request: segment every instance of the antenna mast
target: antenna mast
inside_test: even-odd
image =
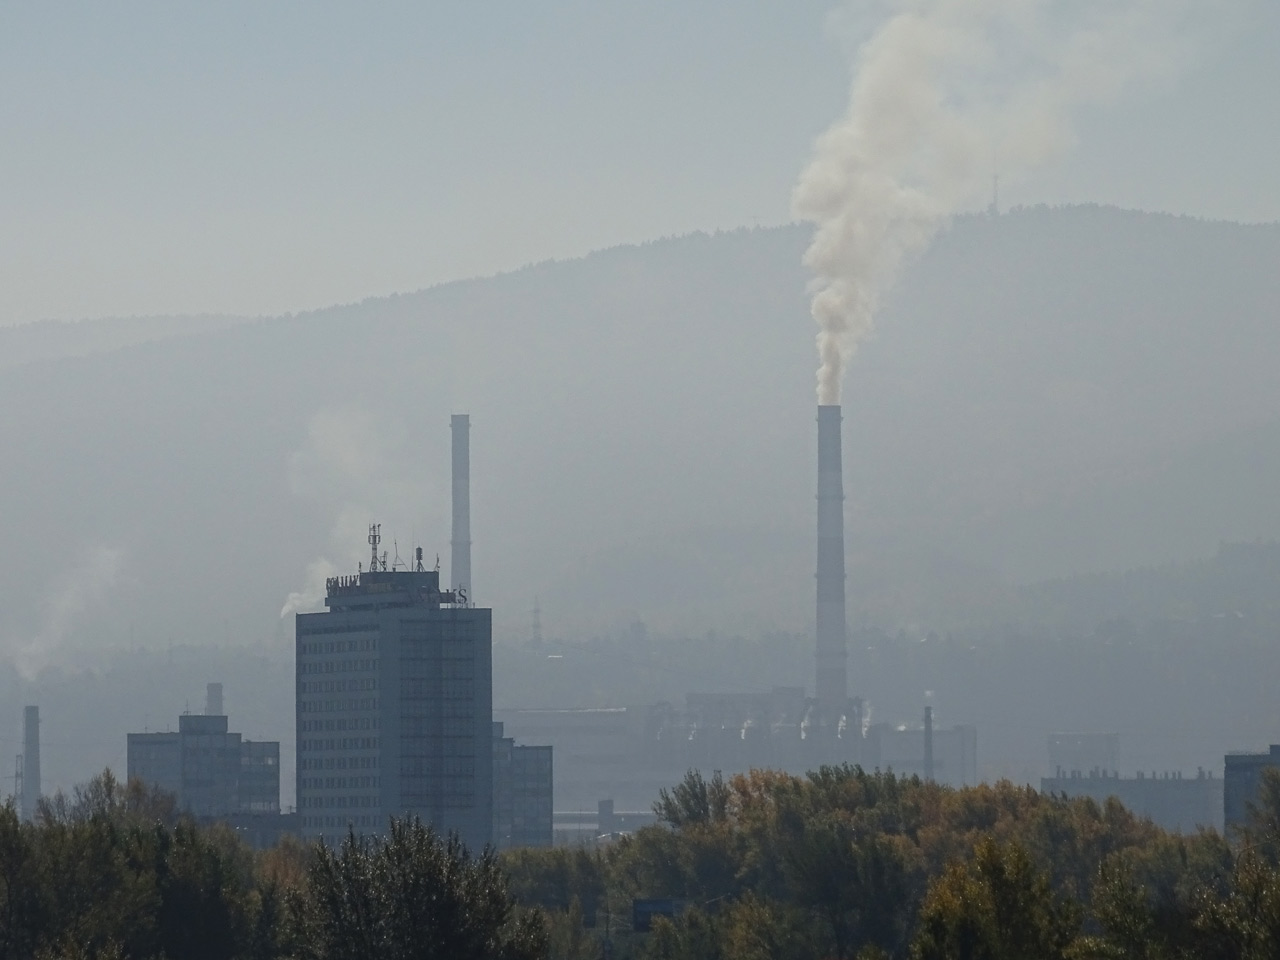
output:
[[[379,564],[378,548],[381,542],[380,524],[371,524],[369,528],[368,542],[371,547],[371,560],[370,571],[377,571]]]

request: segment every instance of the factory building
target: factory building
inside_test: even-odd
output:
[[[552,846],[553,839],[553,752],[551,746],[530,746],[517,744],[514,737],[504,737],[504,724],[496,721],[493,725],[494,768],[494,812],[493,843],[500,849]]]
[[[863,747],[862,764],[866,769],[888,771],[903,777],[915,776],[957,788],[977,785],[977,732],[975,726],[965,725],[934,729],[928,720],[925,725],[872,724],[867,730]]]
[[[420,548],[416,570],[390,570],[376,552],[380,536],[377,525],[370,529],[374,569],[327,580],[326,611],[296,616],[297,724],[297,798],[304,838],[335,837],[353,827],[359,830],[383,829],[391,815],[414,814],[441,832],[456,831],[471,848],[480,848],[492,840],[493,812],[491,610],[469,606],[459,593],[441,590],[439,572],[422,568]]]
[[[1119,769],[1119,738],[1117,733],[1054,733],[1048,737],[1048,750],[1049,766],[1056,776],[1079,774],[1116,774]]]
[[[1133,813],[1150,819],[1165,830],[1191,833],[1200,827],[1218,829],[1223,821],[1223,782],[1202,770],[1194,777],[1184,777],[1179,771],[1148,775],[1141,772],[1132,777],[1123,777],[1113,771],[1097,768],[1086,774],[1076,771],[1058,770],[1056,776],[1041,779],[1040,792],[1069,797],[1089,797],[1100,805],[1114,797]]]
[[[1248,825],[1250,818],[1250,805],[1257,803],[1260,797],[1262,773],[1269,768],[1280,768],[1280,745],[1273,744],[1266,753],[1229,753],[1225,756],[1223,786],[1223,801],[1225,828],[1229,835]]]
[[[181,714],[177,732],[127,734],[127,776],[169,792],[176,798],[179,809],[199,819],[225,819],[243,816],[278,815],[280,790],[279,741],[247,741],[239,732],[230,732],[228,716],[223,712],[221,684],[208,684],[205,714]]]

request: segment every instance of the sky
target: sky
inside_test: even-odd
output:
[[[851,53],[891,6],[874,2],[838,9],[828,0],[757,3],[699,0],[382,3],[18,3],[0,1],[0,324],[110,316],[200,313],[275,314],[352,301],[664,236],[789,221],[791,190],[817,136],[842,112],[848,93]],[[1001,189],[1002,204],[1093,202],[1246,222],[1280,221],[1280,3],[1266,0],[1223,0],[1207,30],[1201,21],[1179,74],[1115,105],[1082,112],[1074,148],[1061,163]]]

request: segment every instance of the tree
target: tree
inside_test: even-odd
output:
[[[796,902],[814,911],[828,927],[837,958],[843,959],[868,943],[890,950],[898,946],[916,899],[904,841],[892,836],[859,830],[846,821],[831,817],[808,824],[801,835],[795,838],[786,853],[786,873]]]
[[[321,845],[308,872],[301,920],[303,953],[316,960],[359,960],[370,956],[386,960],[539,960],[547,955],[546,932],[536,914],[515,914],[498,861],[491,848],[474,858],[455,835],[443,839],[417,819],[392,820],[388,837],[358,838],[351,832],[337,850]]]
[[[699,771],[690,769],[686,774],[682,782],[669,791],[663,788],[652,808],[659,820],[677,829],[694,824],[720,823],[727,819],[729,802],[732,792],[717,770],[710,781],[705,780]]]
[[[1054,898],[1046,875],[1036,870],[1025,850],[1019,844],[1000,844],[989,837],[978,844],[972,864],[953,862],[930,886],[920,913],[918,932],[911,951],[914,960],[1062,960],[1079,929],[1079,913],[1075,904]]]

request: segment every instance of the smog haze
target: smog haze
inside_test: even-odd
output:
[[[804,3],[747,8],[740,4],[249,5],[22,8],[0,12],[0,451],[0,763],[22,751],[22,704],[40,703],[45,792],[124,766],[126,732],[167,729],[217,680],[244,735],[282,742],[283,801],[293,799],[294,614],[322,609],[327,579],[368,563],[367,525],[381,522],[384,549],[449,571],[451,526],[450,414],[470,414],[473,600],[493,610],[494,709],[619,707],[814,685],[815,371],[823,404],[842,404],[849,689],[877,721],[914,722],[927,699],[943,723],[977,726],[980,775],[1031,782],[1045,772],[1044,738],[1060,729],[1116,732],[1131,768],[1221,766],[1223,752],[1280,740],[1274,693],[1280,564],[1280,269],[1280,9],[1265,3],[1127,3],[1128,20],[1080,19],[1050,3],[1037,21],[1012,3]],[[870,160],[867,133],[890,113],[898,136]]]

